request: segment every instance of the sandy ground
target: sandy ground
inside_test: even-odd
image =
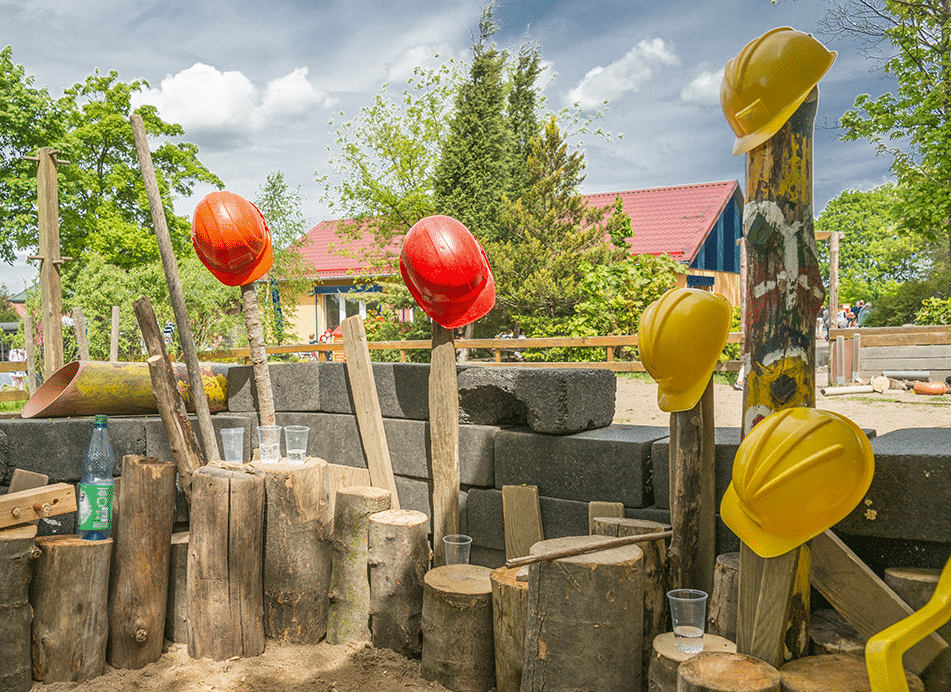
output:
[[[306,646],[282,644],[268,640],[266,652],[257,657],[224,662],[190,659],[183,644],[169,644],[159,661],[137,671],[108,669],[104,675],[85,683],[34,684],[33,692],[59,692],[63,690],[114,692],[133,690],[158,690],[176,692],[196,692],[253,690],[259,692],[411,692],[419,690],[445,690],[441,685],[421,679],[419,660],[408,660],[392,652],[377,650],[365,644],[334,646],[324,643]],[[842,413],[864,428],[874,428],[879,435],[900,428],[951,426],[951,396],[923,397],[908,391],[891,390],[883,394],[826,397],[817,395],[817,407]],[[621,377],[618,382],[615,422],[645,425],[667,425],[669,418],[656,405],[656,385],[646,380]],[[726,384],[715,386],[716,426],[740,427],[742,394]],[[817,388],[826,386],[825,374],[817,376]]]

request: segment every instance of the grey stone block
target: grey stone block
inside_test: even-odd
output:
[[[395,480],[401,508],[425,513],[429,519],[428,524],[428,532],[432,535],[432,490],[433,486],[431,481],[396,475]],[[467,511],[468,493],[460,490],[459,497],[459,533],[468,534]]]
[[[951,428],[924,428],[895,430],[873,439],[872,444],[875,455],[875,473],[869,490],[856,509],[834,528],[836,532],[867,537],[951,543]]]
[[[715,540],[716,544],[715,549],[717,554],[738,551],[740,542],[738,538],[722,521],[719,514],[716,514]],[[624,514],[628,518],[641,519],[670,524],[670,510],[665,508],[653,507],[626,509]]]
[[[471,547],[470,560],[470,564],[483,566],[492,569],[496,569],[503,566],[506,561],[505,552],[481,547],[474,545]]]
[[[268,369],[274,403],[275,411],[320,411],[320,363],[308,361],[295,363],[269,362]],[[228,408],[230,412],[249,412],[259,410],[256,385],[253,374],[253,366],[234,366],[228,369]]]
[[[256,448],[255,429],[257,422],[257,416],[252,413],[218,413],[211,416],[212,424],[215,431],[219,454],[222,453],[220,432],[221,428],[244,427],[244,460],[249,461],[251,457],[252,440]],[[164,424],[159,416],[149,416],[142,419],[146,433],[146,455],[162,460],[174,461],[168,441],[168,437]],[[197,417],[193,414],[188,418],[203,453],[207,457],[207,453]]]
[[[651,445],[668,434],[667,428],[629,425],[612,425],[606,428],[562,436],[540,435],[524,429],[500,431],[496,437],[495,456],[495,487],[524,484],[537,485],[541,496],[582,501],[598,500],[620,502],[629,507],[647,506],[653,503],[649,481]]]
[[[741,428],[715,428],[714,434],[715,446],[715,488],[717,507],[731,481],[733,464],[737,449],[741,441]],[[670,509],[669,476],[669,436],[655,442],[651,449],[654,503],[658,508]]]
[[[381,411],[383,418],[402,418],[416,420],[428,420],[428,392],[429,364],[375,362],[372,367]],[[354,414],[353,398],[345,363],[325,363],[321,362],[320,411],[334,413]]]

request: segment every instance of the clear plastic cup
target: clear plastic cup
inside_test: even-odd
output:
[[[309,427],[298,425],[290,425],[284,427],[285,442],[288,463],[292,465],[301,465],[305,464]]]
[[[447,575],[450,580],[457,581],[464,581],[466,578],[466,571],[463,566],[469,564],[470,554],[472,541],[472,537],[466,535],[456,534],[451,534],[443,537],[445,563],[447,566]]]
[[[260,456],[261,463],[278,463],[280,455],[280,440],[282,427],[275,425],[257,427]]]
[[[244,459],[244,445],[243,440],[244,428],[239,427],[237,428],[224,428],[220,430],[224,460],[228,462],[239,463],[243,463]]]
[[[674,641],[676,649],[682,652],[693,654],[701,652],[703,648],[703,639],[705,630],[707,593],[703,591],[691,589],[676,589],[668,592],[673,630],[675,637]]]

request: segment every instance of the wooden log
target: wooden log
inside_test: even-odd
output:
[[[624,518],[624,503],[616,502],[593,501],[588,503],[589,535],[595,535],[595,520],[599,518]]]
[[[390,509],[369,516],[368,551],[370,598],[369,604],[371,639],[373,647],[390,649],[410,658],[420,658],[422,644],[421,625],[424,576],[428,568],[431,553],[428,541],[428,516],[422,512],[411,510]]]
[[[433,486],[433,535],[434,565],[445,564],[443,541],[444,536],[459,533],[459,507],[458,500],[460,480],[459,461],[459,412],[457,379],[453,330],[443,327],[434,321],[432,325],[432,347],[428,395]]]
[[[172,535],[170,543],[168,594],[167,599],[165,629],[165,639],[177,643],[187,643],[188,602],[187,597],[187,573],[189,532],[179,532]]]
[[[618,537],[619,524],[622,519],[621,517],[607,516],[591,517],[591,503],[589,503],[589,534],[593,535],[609,537]]]
[[[172,462],[134,455],[125,455],[122,461],[122,478],[119,504],[121,516],[114,530],[114,564],[109,591],[109,640],[106,657],[112,667],[138,669],[159,659],[162,652],[169,571],[169,553],[174,520],[175,486],[176,468]]]
[[[855,654],[827,654],[829,655],[810,656],[786,663],[779,670],[782,680],[782,691],[788,692],[870,692],[871,688],[864,656]],[[906,671],[906,678],[909,692],[924,692],[925,688],[921,680],[913,674]]]
[[[111,559],[114,542],[113,538],[97,541],[84,540],[74,535],[37,537],[37,546],[41,552],[35,563],[30,595],[34,615],[31,640],[33,677],[46,684],[57,682],[83,682],[100,676],[104,669],[109,628],[107,603]]]
[[[0,497],[0,529],[36,521],[43,518],[75,512],[77,507],[75,486],[63,482],[55,484],[8,493]]]
[[[321,503],[323,474],[326,461],[310,457],[301,467],[284,464],[251,464],[265,474],[266,501],[264,547],[264,619],[266,636],[291,642],[316,644],[327,632],[328,596],[331,572],[332,550],[328,523]]]
[[[665,632],[656,636],[652,643],[652,655],[647,671],[648,684],[646,689],[650,692],[677,692],[677,670],[681,663],[696,655],[679,651],[675,645],[675,638],[673,632]],[[722,637],[706,633],[703,638],[703,647],[702,652],[721,652],[736,653],[736,643]]]
[[[750,656],[736,653],[715,652],[699,654],[682,663],[678,669],[678,692],[781,692],[781,681],[779,673],[774,667],[765,662]]]
[[[368,469],[328,463],[326,467],[326,472],[323,482],[323,499],[324,505],[323,510],[327,517],[329,531],[332,538],[333,523],[336,495],[337,491],[342,488],[354,486],[372,486]]]
[[[369,623],[370,593],[367,562],[369,519],[372,514],[388,509],[390,496],[388,490],[367,486],[355,486],[338,490],[335,503],[332,567],[329,595],[329,608],[326,640],[332,644],[342,644],[352,641],[372,641]]]
[[[187,649],[190,657],[223,660],[236,656],[247,657],[259,655],[265,648],[263,608],[263,527],[265,500],[264,473],[248,465],[228,467],[206,466],[197,470],[193,477],[193,500],[190,516],[189,557],[187,569],[188,618]]]
[[[484,692],[495,686],[491,573],[488,568],[475,565],[464,565],[465,579],[461,581],[449,579],[447,566],[436,567],[425,575],[422,620],[423,642],[420,671],[423,678],[435,681],[454,692]]]
[[[523,692],[540,692],[553,689],[590,689],[593,680],[599,690],[606,692],[641,689],[641,656],[631,653],[642,651],[643,603],[643,553],[636,545],[629,545],[608,550],[539,563],[530,570],[525,650],[522,687]],[[603,541],[599,537],[577,536],[544,541],[533,546],[532,552],[539,554],[574,545]]]
[[[507,485],[502,487],[503,516],[506,558],[511,559],[528,555],[532,545],[544,539],[537,486],[531,485]]]
[[[739,552],[731,552],[718,555],[715,568],[713,589],[708,607],[707,631],[733,641],[736,640],[738,591],[739,587]]]
[[[503,567],[495,570],[490,574],[493,604],[494,657],[495,663],[496,687],[499,692],[520,692],[524,659],[524,647],[527,618],[528,594],[528,582],[516,579],[520,568],[507,568]]]
[[[824,608],[813,611],[810,621],[811,655],[842,653],[864,655],[867,639],[861,637],[855,629],[836,611],[830,608]]]
[[[31,628],[33,612],[29,602],[29,590],[34,561],[38,555],[35,543],[37,528],[34,524],[0,531],[0,643],[0,689],[12,692],[28,692],[32,687],[31,662]]]
[[[38,150],[37,187],[37,202],[41,291],[42,295],[42,314],[44,369],[44,379],[48,379],[64,365],[62,322],[62,291],[61,274],[62,260],[60,250],[59,217],[56,150],[50,147],[43,147]]]
[[[603,538],[599,536],[584,537],[598,540],[587,541],[579,543],[569,544],[564,547],[509,560],[505,562],[505,567],[522,567],[543,562],[547,562],[566,557],[572,557],[583,554],[613,549],[619,547],[662,539],[669,539],[672,531],[662,531],[660,532],[615,538]]]

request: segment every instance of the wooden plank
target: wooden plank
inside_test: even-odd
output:
[[[15,468],[12,475],[8,491],[8,494],[45,486],[48,484],[49,477],[47,475],[33,472],[19,468]]]
[[[359,430],[365,453],[372,486],[390,490],[390,509],[400,509],[397,491],[371,362],[364,323],[360,314],[345,319],[341,324],[343,334],[346,368],[350,383]]]
[[[617,502],[591,501],[588,505],[589,534],[594,535],[594,520],[598,518],[624,518],[624,507],[623,503]]]
[[[502,488],[503,513],[506,556],[507,560],[528,555],[532,545],[544,539],[537,485],[509,485]]]
[[[930,358],[951,360],[951,345],[918,345],[897,347],[893,346],[873,346],[863,339],[862,344],[862,358],[891,358],[895,359],[914,358]]]
[[[325,476],[323,485],[325,496],[323,500],[326,504],[322,511],[327,522],[331,522],[334,515],[336,493],[338,489],[345,487],[360,486],[367,486],[371,485],[370,475],[368,469],[327,463]]]
[[[72,484],[58,483],[51,485],[7,494],[0,497],[0,528],[33,522],[41,518],[75,512],[77,508],[75,488]]]
[[[863,637],[868,638],[910,615],[914,612],[888,585],[873,572],[836,536],[829,530],[810,540],[809,544],[812,551],[811,583],[829,602]],[[904,667],[919,676],[948,645],[936,634],[932,633],[905,653],[903,659]]]
[[[6,402],[24,400],[29,399],[29,392],[21,390],[6,390],[4,391],[0,391],[0,402]]]
[[[430,438],[433,481],[433,537],[434,565],[444,565],[443,536],[459,533],[458,498],[460,481],[459,460],[459,410],[454,338],[454,331],[432,322],[432,346],[428,393]]]

